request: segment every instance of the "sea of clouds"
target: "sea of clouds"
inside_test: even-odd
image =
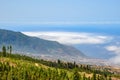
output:
[[[43,32],[21,32],[23,33],[30,36],[33,36],[41,38],[48,40],[55,41],[57,41],[63,44],[71,45],[86,44],[95,44],[99,45],[100,44],[104,44],[112,42],[115,38],[114,36],[110,36],[96,33],[92,33],[80,32],[62,32],[48,31],[49,32],[45,31]],[[116,64],[120,64],[120,46],[116,45],[118,46],[114,45],[106,45],[108,46],[103,46],[107,51],[112,52],[116,55],[114,56],[108,60],[110,62]]]

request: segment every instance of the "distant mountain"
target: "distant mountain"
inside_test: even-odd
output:
[[[86,57],[84,54],[75,48],[74,47],[61,44],[55,41],[50,41],[42,39],[36,37],[32,37],[22,34],[24,33],[19,32],[15,32],[13,31],[0,29],[0,47],[2,47],[4,45],[12,45],[13,47],[14,54],[15,53],[19,53],[29,55],[33,55],[39,57],[48,57],[54,59],[52,58],[59,59],[57,58],[63,59],[61,58],[66,59],[66,57],[69,58],[72,56],[73,57],[79,57],[83,58]]]

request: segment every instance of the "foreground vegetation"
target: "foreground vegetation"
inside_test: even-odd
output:
[[[23,55],[15,54],[11,54],[12,52],[12,47],[9,47],[7,51],[6,47],[3,47],[2,50],[2,52],[0,52],[0,80],[114,80],[118,80],[120,79],[120,75],[119,74],[115,74],[111,72],[107,69],[98,69],[89,65],[83,65],[81,64],[79,65],[74,62],[74,63],[67,62],[63,62],[59,60],[55,62],[42,60],[37,59]]]

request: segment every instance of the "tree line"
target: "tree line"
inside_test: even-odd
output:
[[[11,46],[6,46],[8,47],[4,46],[2,48],[2,52],[1,56],[5,57],[9,54],[10,56],[12,52],[12,46],[10,45]]]

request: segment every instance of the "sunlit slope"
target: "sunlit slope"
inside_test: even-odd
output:
[[[77,64],[73,63],[65,62],[61,62],[59,59],[57,62],[53,62],[49,61],[35,59],[27,56],[15,54],[7,54],[7,56],[6,57],[0,56],[0,80],[93,80],[97,79],[102,80],[118,79],[119,80],[119,76],[116,74],[117,75],[112,74],[109,72],[105,71],[107,69],[104,69],[104,71],[96,70],[95,68],[90,68],[89,65],[82,65],[78,66]]]

